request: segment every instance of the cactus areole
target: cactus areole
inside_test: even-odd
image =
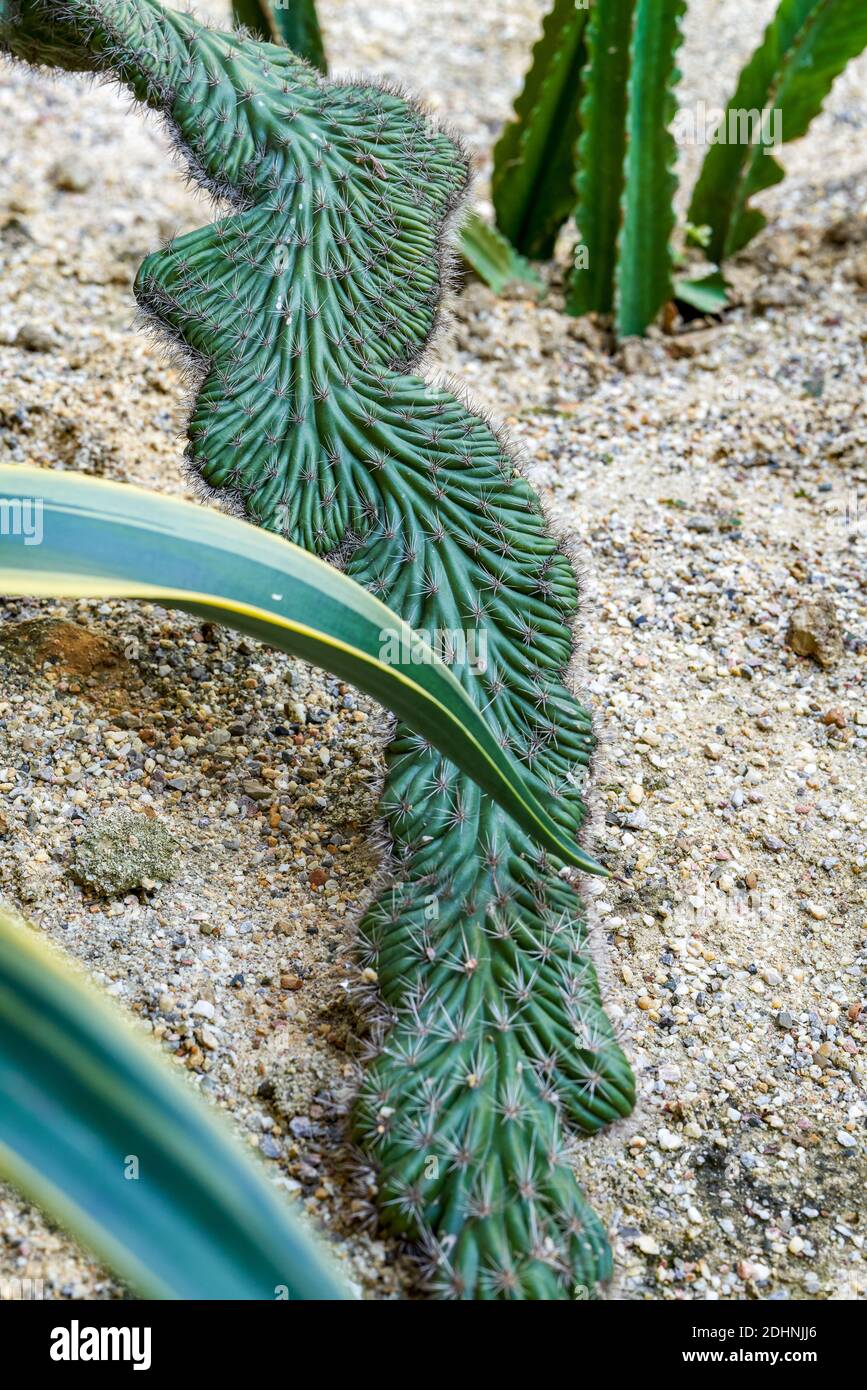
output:
[[[13,15],[0,0],[5,48],[22,59],[106,71],[164,116],[194,177],[231,208],[212,225],[182,236],[145,261],[135,283],[139,305],[194,358],[200,382],[189,423],[188,464],[216,501],[342,565],[418,630],[455,635],[452,667],[505,745],[522,761],[560,826],[575,838],[586,820],[582,789],[594,745],[590,719],[567,684],[578,595],[575,576],[507,446],[456,390],[417,374],[434,329],[444,284],[449,223],[468,185],[468,162],[459,145],[402,95],[364,82],[330,82],[286,49],[213,29],[149,0],[24,0]],[[424,1247],[434,1291],[466,1298],[583,1296],[611,1271],[605,1232],[577,1186],[568,1157],[575,1130],[591,1133],[631,1110],[634,1080],[601,1004],[580,898],[557,860],[543,857],[523,830],[426,742],[399,724],[388,750],[382,807],[392,844],[392,881],[359,923],[360,960],[375,973],[380,1008],[374,1050],[354,1108],[354,1135],[377,1168],[381,1217]]]

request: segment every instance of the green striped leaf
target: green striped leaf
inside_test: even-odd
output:
[[[675,142],[669,127],[675,113],[674,86],[679,77],[674,58],[682,39],[680,23],[686,7],[685,0],[636,0],[631,49],[624,174],[623,221],[619,243],[616,283],[616,325],[619,338],[643,332],[672,294],[672,256],[669,242],[675,224],[674,199],[677,183],[673,168],[676,153]]]
[[[747,244],[767,223],[763,214],[749,205],[752,197],[782,180],[785,172],[770,153],[771,143],[786,143],[803,135],[820,109],[835,80],[847,63],[867,46],[867,6],[863,0],[782,0],[759,46],[742,73],[720,129],[726,137],[709,147],[690,205],[689,218],[696,225],[708,224],[713,230],[707,256],[718,263]],[[758,117],[767,112],[764,138],[747,138],[746,122]],[[776,111],[778,124],[776,132],[771,120]]]
[[[674,282],[673,291],[675,299],[694,308],[702,314],[720,314],[728,305],[728,288],[722,275],[718,270],[699,278],[677,278]]]
[[[342,1299],[349,1294],[324,1254],[257,1168],[203,1103],[172,1072],[172,1067],[106,1001],[16,916],[0,906],[0,1176],[5,1177],[89,1247],[144,1297],[190,1299]]]
[[[464,259],[471,268],[496,294],[501,294],[508,285],[517,283],[525,285],[537,294],[544,288],[543,280],[526,258],[519,254],[505,236],[476,213],[472,213],[461,227],[460,249]]]
[[[545,793],[499,744],[466,691],[425,641],[385,605],[336,569],[274,534],[209,509],[121,485],[72,474],[13,466],[0,467],[0,495],[7,518],[24,517],[23,507],[40,507],[41,544],[26,544],[24,535],[11,535],[8,519],[0,543],[0,595],[70,597],[135,597],[178,608],[227,625],[323,667],[378,699],[460,767],[546,849],[587,872],[606,873],[564,833],[539,799]]]
[[[574,0],[557,0],[544,22],[543,33],[533,50],[532,63],[515,106],[515,119],[506,125],[493,153],[492,195],[499,229],[521,253],[539,259],[550,257],[558,230],[572,212],[574,200],[572,185],[574,153],[579,131],[580,76],[586,57],[584,37],[588,11],[577,6]]]

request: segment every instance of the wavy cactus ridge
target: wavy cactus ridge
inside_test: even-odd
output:
[[[456,146],[399,96],[368,85],[327,83],[286,50],[217,33],[146,0],[42,0],[40,12],[167,114],[205,183],[223,194],[230,186],[237,210],[147,259],[136,282],[139,301],[193,354],[202,378],[189,426],[191,466],[226,505],[344,566],[415,628],[441,635],[455,672],[505,746],[521,759],[559,824],[576,838],[586,818],[582,788],[594,747],[591,719],[566,686],[578,598],[576,581],[508,447],[453,389],[414,374],[435,325],[444,272],[444,230],[467,184],[467,165]],[[384,1220],[427,1245],[436,1290],[459,1297],[565,1298],[609,1275],[610,1257],[604,1230],[582,1196],[569,1164],[572,1130],[590,1133],[631,1110],[632,1076],[602,1005],[581,902],[558,860],[544,858],[519,827],[424,740],[399,724],[389,749],[382,807],[392,842],[394,880],[364,916],[359,928],[363,962],[373,968],[390,1017],[355,1107],[355,1133],[378,1167]]]

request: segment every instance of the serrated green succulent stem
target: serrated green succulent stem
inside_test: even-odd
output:
[[[580,245],[586,248],[586,268],[577,262],[572,272],[567,301],[568,312],[579,315],[592,311],[609,314],[613,309],[617,248],[621,225],[627,142],[627,99],[634,0],[607,0],[592,5],[587,33],[587,61],[582,74],[581,133],[576,153],[576,221]]]
[[[586,56],[584,36],[589,12],[571,0],[557,0],[544,20],[543,31],[533,51],[531,65],[515,107],[515,117],[505,127],[494,151],[492,194],[498,228],[522,254],[536,258],[547,258],[552,252],[557,232],[572,210],[571,180],[575,145],[579,134],[580,75]]]
[[[783,169],[769,151],[773,146],[759,138],[730,138],[729,131],[737,132],[739,122],[752,114],[777,113],[780,122],[774,136],[780,144],[802,137],[821,108],[833,82],[849,61],[867,47],[867,9],[862,0],[782,0],[759,45],[742,73],[721,125],[724,136],[709,147],[690,205],[689,218],[694,225],[709,225],[712,231],[707,256],[719,264],[747,244],[765,225],[765,216],[750,204],[753,197],[783,179]]]
[[[670,128],[676,109],[673,88],[679,76],[675,66],[675,54],[682,40],[681,20],[686,8],[685,0],[636,0],[630,59],[624,176],[622,228],[617,248],[616,294],[616,326],[619,337],[644,333],[666,301],[672,297],[672,257],[669,243],[675,222],[674,199],[677,183],[673,169],[677,150]]]

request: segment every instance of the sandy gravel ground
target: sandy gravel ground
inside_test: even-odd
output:
[[[585,572],[583,679],[604,740],[595,775],[598,847],[617,862],[625,881],[594,893],[599,949],[608,962],[610,1008],[627,1037],[641,1096],[632,1121],[580,1147],[579,1174],[613,1234],[616,1299],[864,1298],[864,998],[867,975],[867,706],[865,684],[867,225],[867,61],[847,71],[806,141],[783,153],[789,178],[763,198],[772,226],[732,267],[736,305],[723,324],[698,324],[612,353],[602,334],[557,312],[559,269],[544,305],[466,285],[438,354],[524,446],[530,474]],[[370,1225],[370,1186],[352,1170],[338,1114],[351,1087],[362,1026],[348,993],[353,920],[367,899],[378,861],[369,843],[387,724],[379,709],[329,678],[186,619],[125,605],[7,604],[9,622],[35,620],[29,658],[12,627],[0,628],[0,888],[151,1030],[320,1226],[363,1296],[389,1299],[412,1290],[412,1264]],[[208,220],[208,203],[170,169],[162,133],[109,90],[5,68],[0,96],[0,459],[63,466],[184,494],[176,430],[180,375],[132,325],[130,284],[139,261],[167,235]],[[367,71],[416,89],[471,143],[484,207],[488,149],[517,89],[542,6],[529,0],[478,0],[474,5],[320,0],[334,69]],[[123,804],[158,818],[179,840],[181,868],[171,882],[107,901],[72,881],[72,848],[99,816]],[[42,1278],[46,1297],[118,1297],[119,1286],[15,1195],[0,1187],[0,1275]],[[694,0],[682,60],[682,104],[723,100],[774,6],[766,0],[739,10]],[[828,667],[794,654],[784,640],[792,613],[819,599],[840,627]],[[681,158],[688,187],[701,152],[687,147]]]

